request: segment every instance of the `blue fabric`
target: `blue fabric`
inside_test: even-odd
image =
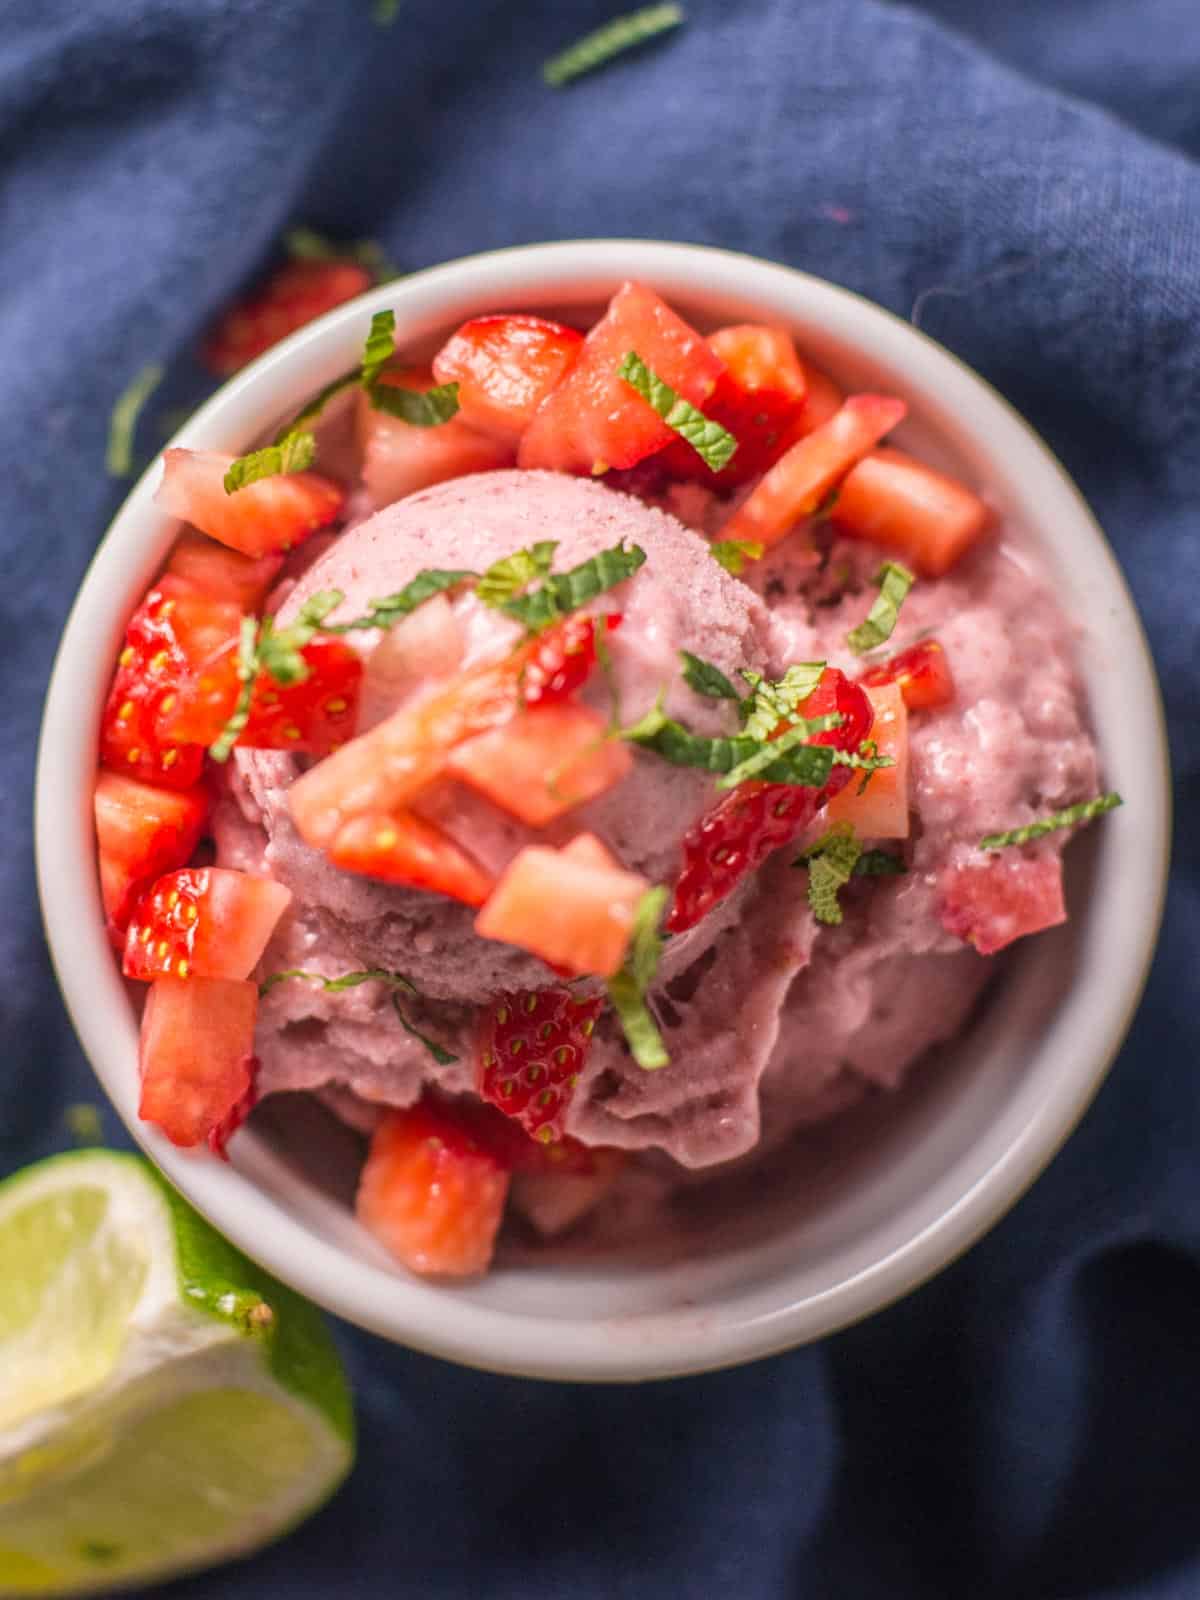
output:
[[[145,361],[172,362],[171,404],[196,390],[188,353],[202,324],[265,259],[286,222],[381,238],[405,268],[512,242],[609,233],[710,241],[807,267],[909,314],[981,371],[1034,421],[1091,498],[1122,559],[1152,636],[1171,718],[1180,834],[1165,935],[1146,999],[1121,1060],[1078,1134],[1017,1210],[962,1261],[904,1303],[825,1344],[730,1373],[646,1388],[586,1391],[479,1376],[340,1330],[361,1396],[362,1465],[335,1503],[286,1543],[244,1567],[187,1581],[177,1592],[201,1597],[369,1595],[951,1597],[1190,1599],[1200,1594],[1194,1432],[1200,1405],[1200,1057],[1194,960],[1200,943],[1200,640],[1197,633],[1200,373],[1200,40],[1194,0],[928,0],[927,12],[857,0],[690,0],[688,28],[560,94],[540,85],[540,59],[618,9],[612,0],[405,0],[392,28],[373,24],[370,0],[3,0],[0,33],[0,504],[4,845],[0,874],[0,1172],[63,1144],[63,1105],[96,1094],[59,1003],[39,936],[28,822],[33,743],[55,639],[92,549],[124,490],[103,475],[105,425],[116,394]]]

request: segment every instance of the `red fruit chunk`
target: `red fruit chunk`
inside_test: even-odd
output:
[[[518,466],[594,475],[612,468],[628,468],[672,442],[676,435],[653,409],[617,374],[621,361],[634,350],[656,374],[692,405],[704,409],[722,372],[723,364],[704,339],[647,286],[628,282],[614,296],[604,316],[590,329],[577,362],[539,407],[520,443]]]
[[[311,671],[306,679],[284,686],[263,671],[255,682],[249,718],[234,742],[240,748],[284,749],[316,755],[325,755],[346,742],[356,725],[359,692],[363,673],[362,657],[341,638],[317,636],[300,652]],[[241,687],[237,675],[237,645],[233,643],[181,688],[173,708],[161,716],[160,725],[168,736],[207,745],[216,739],[235,708]]]
[[[293,332],[337,306],[361,294],[372,285],[372,276],[364,267],[349,261],[293,261],[277,269],[255,293],[235,303],[220,317],[203,342],[199,353],[203,364],[220,377],[230,375]]]
[[[786,451],[767,473],[722,529],[721,538],[757,541],[768,547],[780,541],[802,519],[812,515],[851,468],[903,419],[907,409],[903,401],[886,396],[863,394],[848,399],[836,414]]]
[[[420,489],[457,477],[513,465],[514,445],[477,429],[461,414],[433,427],[419,427],[372,406],[367,392],[358,396],[357,428],[363,460],[362,481],[372,505],[376,510]],[[426,391],[436,382],[430,370],[389,369],[380,375],[379,384]]]
[[[866,687],[877,687],[893,682],[899,686],[906,706],[911,711],[937,709],[953,702],[955,691],[953,679],[944,649],[938,641],[930,639],[922,641],[861,674],[858,681]]]
[[[332,864],[347,871],[405,887],[439,893],[476,908],[484,902],[495,884],[492,876],[435,824],[406,810],[388,814],[362,814],[351,819],[337,832],[328,851]]]
[[[474,923],[479,936],[512,944],[533,953],[564,974],[611,977],[624,961],[636,907],[649,886],[644,878],[617,868],[594,865],[548,847],[526,846],[512,859]]]
[[[830,516],[836,528],[846,535],[871,541],[899,554],[924,577],[942,577],[984,533],[992,519],[988,506],[966,486],[897,449],[880,449],[867,456],[845,477]]]
[[[166,576],[148,595],[131,618],[102,720],[99,758],[106,767],[151,783],[179,789],[192,788],[200,777],[204,756],[203,746],[182,741],[164,726],[177,707],[181,689],[190,679],[194,666],[236,640],[241,610],[233,603],[208,598],[177,577]]]
[[[374,1133],[359,1184],[356,1207],[359,1220],[406,1268],[423,1275],[462,1277],[483,1273],[491,1261],[510,1182],[508,1171],[475,1136],[469,1124],[445,1104],[427,1099],[414,1107],[389,1112]]]
[[[207,867],[177,871],[161,877],[138,905],[129,924],[122,969],[128,978],[152,982],[161,977],[247,979],[256,965],[278,921],[291,900],[291,892],[273,880],[223,868]]]
[[[192,977],[186,980],[164,977],[151,984],[141,1022],[139,1061],[141,1081],[140,1118],[158,1125],[173,1143],[187,1148],[210,1140],[220,1149],[232,1132],[238,1117],[248,1110],[254,1087],[254,1032],[258,1002],[258,987],[252,982]]]
[[[525,711],[503,726],[460,744],[448,757],[447,771],[532,827],[544,827],[568,811],[603,793],[626,776],[633,762],[627,746],[609,739],[606,719],[589,708],[569,703],[548,703]]]
[[[795,421],[788,441],[789,445],[813,432],[834,416],[845,402],[844,392],[823,369],[817,367],[805,358],[803,364],[806,382],[806,393],[804,403]]]
[[[952,868],[942,874],[939,885],[942,924],[947,931],[973,945],[982,956],[995,953],[1020,937],[1063,923],[1067,916],[1063,894],[1061,860],[1053,855],[1030,857],[1007,851],[987,862]]]
[[[876,744],[878,756],[891,758],[893,765],[874,771],[864,785],[860,780],[847,784],[827,802],[826,815],[830,823],[849,823],[860,838],[908,838],[910,830],[908,712],[900,689],[895,683],[866,688],[874,715],[868,737]]]
[[[282,555],[269,555],[256,558],[245,556],[201,534],[184,531],[174,544],[164,571],[181,580],[208,597],[237,604],[242,612],[258,612],[282,565]]]
[[[772,853],[804,832],[821,808],[848,783],[852,769],[835,765],[825,786],[821,790],[795,785],[780,785],[751,780],[730,791],[686,833],[682,847],[682,867],[665,928],[675,934],[694,926]],[[836,711],[844,717],[840,726],[815,735],[811,743],[828,744],[846,751],[856,750],[869,733],[875,714],[864,691],[833,668],[825,670],[816,689],[798,708],[803,716],[813,718]]]
[[[477,1087],[482,1098],[516,1121],[531,1138],[550,1145],[564,1138],[563,1120],[588,1051],[594,1026],[604,1004],[601,995],[577,999],[568,989],[554,988],[501,996],[485,1015],[480,1037]]]
[[[405,706],[303,774],[289,790],[289,804],[299,831],[310,844],[326,849],[343,825],[355,815],[396,812],[444,771],[449,752],[465,740],[508,722],[521,708],[563,699],[584,682],[595,662],[595,623],[590,616],[575,615],[547,630],[497,662],[483,664],[461,674],[445,688],[411,709]],[[609,630],[617,624],[608,617]]]
[[[439,385],[457,381],[460,412],[464,422],[516,444],[540,404],[577,361],[585,337],[575,329],[531,315],[495,315],[476,318],[463,324],[434,357],[432,374]]]
[[[288,550],[340,517],[346,497],[342,486],[312,471],[278,475],[257,480],[229,495],[224,488],[224,477],[235,457],[214,451],[195,451],[176,448],[165,451],[163,477],[154,498],[161,507],[222,544],[253,558]]]
[[[202,834],[208,811],[208,795],[202,786],[181,792],[149,785],[103,769],[97,775],[94,802],[102,896],[110,931],[123,947],[125,929],[137,895],[148,882],[188,862]]]

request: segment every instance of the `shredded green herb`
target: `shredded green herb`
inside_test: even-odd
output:
[[[865,620],[847,634],[847,642],[850,648],[860,654],[882,645],[891,637],[897,622],[900,607],[916,579],[910,571],[898,563],[885,562],[874,579],[881,589]]]
[[[368,389],[372,407],[416,427],[426,428],[439,426],[452,419],[458,411],[458,382],[452,382],[423,391],[388,384],[376,383]]]
[[[737,451],[737,440],[722,425],[706,417],[656,374],[634,350],[625,355],[618,368],[618,375],[647,402],[669,427],[687,442],[715,474],[725,467]]]
[[[683,676],[686,683],[697,693],[708,698],[732,700],[740,704],[742,700],[741,694],[728,678],[714,665],[685,650],[681,650],[679,654],[683,664]]]
[[[626,959],[621,969],[607,984],[608,993],[636,1062],[645,1070],[654,1070],[668,1064],[670,1059],[660,1032],[646,1000],[647,991],[657,971],[663,946],[659,925],[670,891],[660,885],[645,892],[636,909]]]
[[[389,308],[373,314],[360,365],[360,380],[364,388],[370,389],[374,385],[382,371],[395,353],[395,312]]]
[[[644,564],[647,554],[637,545],[626,548],[623,540],[563,574],[547,573],[536,589],[501,602],[499,608],[533,632],[538,632],[629,578]]]
[[[879,848],[862,852],[855,864],[854,872],[856,876],[885,876],[904,875],[908,870],[902,857]]]
[[[369,982],[381,982],[392,990],[392,1003],[398,1019],[404,1029],[423,1044],[439,1065],[450,1065],[460,1059],[418,1030],[407,1016],[400,1002],[401,992],[415,998],[419,996],[418,988],[405,975],[381,969],[366,969],[348,972],[336,978],[329,978],[318,972],[298,968],[282,970],[268,976],[259,986],[260,994],[265,995],[278,984],[287,980],[301,980],[317,984],[327,992],[334,993],[348,990]]]
[[[849,824],[839,824],[830,830],[800,855],[795,864],[806,866],[809,872],[808,898],[815,919],[825,925],[836,926],[842,922],[844,916],[837,895],[854,874],[862,854],[862,847]]]
[[[765,547],[761,542],[752,540],[722,540],[713,542],[710,546],[710,553],[732,576],[741,577],[747,562],[761,559],[765,551]]]
[[[341,634],[372,629],[387,630],[414,611],[426,601],[463,583],[473,579],[478,575],[468,570],[423,569],[402,589],[390,595],[371,599],[367,613],[344,623],[323,623],[324,632]]]
[[[289,474],[307,470],[314,463],[317,448],[315,436],[309,431],[297,431],[293,426],[276,443],[236,459],[231,464],[224,477],[225,493],[231,494],[255,482],[272,476]]]
[[[686,15],[681,5],[671,3],[649,5],[629,14],[614,19],[584,36],[571,46],[544,63],[542,73],[545,82],[552,87],[560,87],[607,63],[619,55],[681,25]]]
[[[756,672],[742,670],[742,676],[752,690],[752,700],[745,723],[745,732],[753,738],[764,741],[769,739],[781,721],[796,720],[798,706],[815,691],[826,668],[826,662],[798,662],[788,668],[782,679],[774,681],[766,679]]]
[[[303,605],[295,622],[283,629],[276,630],[273,617],[244,616],[241,621],[237,663],[237,677],[240,687],[234,709],[218,736],[209,747],[209,753],[218,764],[227,761],[237,740],[249,721],[256,682],[260,673],[265,672],[281,685],[288,686],[304,681],[311,672],[302,652],[321,628],[325,618],[345,599],[341,591],[329,590],[316,593]]]
[[[808,744],[809,740],[815,735],[841,725],[844,719],[840,713],[832,713],[810,720],[800,719],[778,737],[761,743],[756,751],[718,780],[717,788],[733,788],[774,768],[785,756],[797,775],[789,780],[820,788],[827,781],[834,759],[834,747]]]
[[[765,781],[820,788],[827,781],[833,762],[834,750],[828,746],[802,745],[790,750],[779,741],[764,742],[745,735],[709,738],[694,734],[680,723],[666,716],[659,703],[635,724],[622,730],[621,737],[654,752],[674,765],[694,767],[719,775],[728,774],[766,752],[769,760],[756,774]]]
[[[549,575],[558,545],[558,541],[542,541],[498,560],[485,570],[477,585],[476,592],[479,599],[490,607],[500,607],[526,591],[531,583]]]
[[[1024,825],[1003,832],[985,836],[980,842],[980,849],[991,850],[1023,845],[1052,832],[1085,823],[1123,804],[1121,796],[1115,792],[1108,792],[1085,802],[1081,802]]]
[[[160,364],[152,363],[141,368],[120,395],[111,413],[105,460],[106,471],[113,477],[127,477],[132,475],[134,468],[134,443],[138,419],[148,400],[161,383],[166,369]]]

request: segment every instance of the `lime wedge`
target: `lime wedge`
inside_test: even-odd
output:
[[[353,1462],[353,1419],[349,1392],[335,1349],[318,1312],[223,1241],[141,1158],[87,1149],[44,1161],[0,1183],[0,1596],[73,1594],[143,1583],[247,1553],[295,1525],[332,1493]]]

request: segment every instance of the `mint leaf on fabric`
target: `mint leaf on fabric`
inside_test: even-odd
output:
[[[574,44],[544,63],[542,73],[544,81],[552,87],[560,87],[610,61],[619,55],[681,25],[685,16],[682,6],[674,3],[661,3],[647,6],[629,14],[615,18],[581,38]]]
[[[162,382],[165,370],[161,364],[151,363],[141,368],[122,392],[114,406],[110,418],[105,464],[108,474],[117,477],[131,477],[134,467],[134,441],[138,419],[150,397]]]

